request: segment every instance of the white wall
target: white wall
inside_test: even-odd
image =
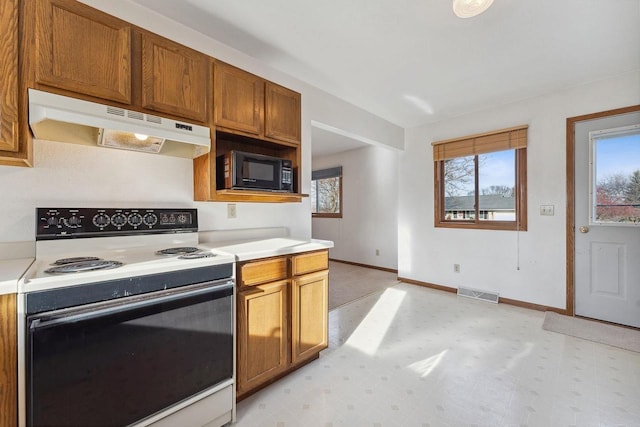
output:
[[[36,140],[34,144],[34,155],[37,160],[35,168],[0,167],[0,186],[2,190],[0,216],[0,242],[35,240],[35,207],[198,207],[200,229],[252,228],[287,225],[294,235],[310,234],[305,220],[309,215],[308,199],[301,203],[273,204],[237,203],[237,219],[226,219],[226,203],[193,202],[192,160],[179,158],[88,146]]]
[[[330,251],[331,258],[387,268],[397,269],[397,225],[398,151],[393,149],[370,146],[319,158],[313,157],[313,170],[343,166],[343,218],[313,218],[312,233],[314,238],[330,240],[334,241],[334,247]],[[379,249],[379,256],[374,252]]]
[[[300,203],[271,204],[237,203],[237,219],[226,219],[226,203],[193,203],[193,175],[192,162],[185,159],[43,141],[34,141],[34,168],[0,167],[0,242],[33,241],[35,234],[35,208],[51,206],[70,207],[158,207],[165,206],[198,207],[201,230],[287,226],[292,235],[307,238],[311,236],[310,206],[307,197]],[[314,118],[353,133],[364,132],[365,136],[385,144],[402,146],[404,134],[401,128],[267,66],[259,61],[205,36],[193,30],[147,10],[126,0],[85,0],[84,3],[229,63],[300,92],[302,96],[302,193],[309,193],[311,172],[311,122]]]
[[[565,309],[566,282],[565,265],[565,217],[567,201],[565,179],[566,118],[632,105],[640,104],[640,70],[614,78],[560,91],[553,94],[498,107],[406,131],[405,151],[400,154],[398,263],[399,276],[451,287],[465,286],[496,291],[503,297]],[[514,126],[528,123],[528,232],[448,229],[434,228],[433,197],[433,163],[431,142]],[[555,216],[539,216],[539,209],[542,204],[555,206]],[[461,264],[461,272],[456,274],[453,270],[453,263]]]

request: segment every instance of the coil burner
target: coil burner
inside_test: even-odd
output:
[[[55,266],[44,271],[45,273],[52,274],[60,274],[77,273],[97,270],[112,269],[120,267],[125,264],[121,263],[123,262],[97,259],[98,260],[89,260],[67,263]]]
[[[56,260],[55,262],[50,265],[54,266],[58,266],[63,265],[80,262],[92,261],[96,261],[101,260],[101,258],[95,257],[84,256],[82,257],[76,257],[64,258]]]
[[[184,255],[193,253],[201,251],[196,247],[173,247],[175,248],[170,248],[159,250],[155,252],[158,255],[172,256],[177,255]]]
[[[209,258],[214,257],[217,255],[211,252],[201,251],[197,251],[199,252],[195,252],[182,255],[177,258],[184,259],[194,259]]]

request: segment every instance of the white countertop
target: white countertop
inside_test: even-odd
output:
[[[332,241],[313,239],[300,239],[292,237],[278,237],[274,238],[257,239],[228,241],[215,241],[209,242],[200,240],[199,246],[201,246],[226,252],[236,255],[236,261],[243,261],[261,258],[271,257],[332,248],[334,245]]]
[[[0,295],[3,294],[16,293],[17,291],[18,281],[34,260],[34,258],[21,258],[19,259],[0,260]]]

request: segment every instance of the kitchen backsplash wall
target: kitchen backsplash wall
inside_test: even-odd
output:
[[[1,209],[0,214],[0,242],[32,241],[35,237],[35,207],[42,206],[114,207],[196,207],[199,211],[200,230],[288,226],[291,235],[306,237],[311,236],[308,198],[301,203],[271,204],[241,203],[236,204],[237,218],[228,220],[226,203],[199,203],[193,201],[193,174],[192,161],[187,159],[47,141],[36,140],[34,144],[35,168],[21,168],[0,166]]]

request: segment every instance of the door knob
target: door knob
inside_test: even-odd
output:
[[[588,233],[589,231],[589,227],[587,226],[582,226],[578,228],[581,233]]]

